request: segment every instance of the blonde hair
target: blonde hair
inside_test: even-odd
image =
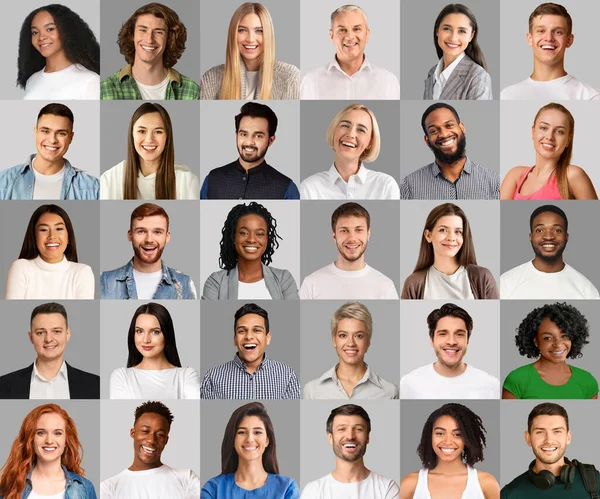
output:
[[[270,100],[274,73],[275,55],[275,43],[273,23],[269,12],[262,4],[254,2],[245,2],[233,14],[229,25],[226,52],[226,59],[223,79],[220,91],[220,99],[237,100],[242,99],[241,92],[241,67],[243,61],[238,48],[237,37],[238,28],[241,21],[247,14],[256,14],[261,21],[263,32],[263,52],[260,58],[260,94],[257,99],[264,100]]]
[[[332,339],[334,338],[337,332],[339,322],[343,319],[354,319],[363,322],[368,340],[370,341],[372,336],[372,317],[366,306],[358,302],[347,302],[340,307],[335,311],[330,323]]]
[[[380,152],[381,142],[380,133],[377,120],[373,112],[368,108],[361,104],[350,104],[345,108],[338,112],[329,125],[326,134],[326,140],[329,147],[334,149],[334,136],[335,130],[348,112],[352,110],[360,110],[364,111],[370,116],[372,124],[371,137],[371,142],[368,148],[364,151],[360,158],[360,161],[365,162],[372,162],[376,160]]]

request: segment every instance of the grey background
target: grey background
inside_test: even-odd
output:
[[[400,3],[383,0],[362,0],[359,5],[367,15],[369,27],[371,31],[369,40],[365,47],[365,54],[371,63],[393,72],[399,79],[400,73]],[[302,76],[318,67],[324,67],[332,61],[336,51],[329,34],[331,26],[330,17],[333,11],[345,4],[338,0],[302,0],[300,12],[300,18],[302,39],[301,60],[301,72]]]
[[[102,339],[100,349],[102,378],[101,383],[101,397],[109,399],[110,376],[115,369],[127,366],[128,353],[127,340],[130,323],[138,307],[153,300],[112,300],[101,302],[101,318]],[[176,343],[182,367],[193,367],[200,375],[200,317],[199,302],[195,300],[156,300],[169,311],[174,325]]]
[[[341,300],[304,300],[300,303],[302,319],[301,330],[302,343],[301,347],[302,387],[309,381],[319,377],[325,372],[333,367],[340,361],[333,344],[330,327],[331,318],[337,309],[347,301]],[[398,334],[398,322],[400,315],[399,301],[393,300],[370,300],[361,303],[368,308],[373,318],[373,331],[370,346],[365,356],[365,361],[375,373],[379,375],[387,381],[397,386],[399,381],[398,362],[398,355],[400,347],[400,338]]]
[[[202,75],[211,67],[225,63],[228,27],[232,16],[239,6],[244,2],[240,0],[222,0],[218,2],[200,2],[200,66]],[[275,38],[275,59],[299,67],[300,59],[300,47],[299,0],[282,2],[275,0],[265,0],[260,3],[268,9],[272,19]]]
[[[531,449],[525,442],[524,433],[527,429],[527,421],[529,413],[535,406],[544,401],[536,400],[517,400],[500,403],[500,432],[502,436],[501,457],[501,472],[498,478],[501,487],[507,484],[527,470],[530,463],[535,457]],[[600,437],[596,431],[589,431],[595,427],[600,417],[600,408],[597,401],[567,400],[562,400],[558,402],[567,410],[569,418],[569,425],[572,432],[571,444],[567,448],[565,456],[571,459],[576,459],[580,462],[594,464],[597,468],[599,464],[596,450],[600,444]]]
[[[371,427],[370,440],[364,457],[365,467],[381,475],[399,482],[400,476],[400,418],[400,403],[395,400],[362,400],[357,403],[367,411],[371,421]],[[332,472],[335,468],[335,455],[326,435],[326,423],[330,413],[334,409],[347,402],[340,400],[312,400],[302,402],[300,413],[301,417],[301,440],[300,445],[301,459],[301,488],[305,487],[308,482],[316,480]]]
[[[453,400],[441,401],[426,400],[428,401],[412,401],[408,403],[402,400],[401,439],[402,443],[401,452],[401,469],[403,477],[409,473],[419,471],[423,466],[417,452],[417,448],[420,442],[423,428],[430,414],[447,403],[457,402]],[[500,469],[500,424],[499,401],[476,400],[460,401],[460,403],[466,406],[482,419],[483,425],[486,431],[486,446],[484,450],[484,461],[476,464],[474,468],[491,473],[499,481]]]
[[[129,123],[134,112],[142,103],[138,101],[103,101],[101,108],[101,172],[103,173],[122,161],[126,160]],[[199,112],[198,102],[176,101],[161,101],[160,103],[167,111],[171,119],[175,152],[175,163],[188,166],[191,172],[198,176],[200,172],[198,156],[199,152],[198,139],[200,135]]]
[[[198,253],[200,247],[198,207],[196,203],[180,202],[171,200],[150,201],[164,208],[169,217],[169,230],[171,234],[171,241],[166,244],[162,258],[167,266],[174,268],[190,276],[193,280],[199,295],[200,286],[199,277],[200,273]],[[105,271],[112,270],[125,265],[134,255],[132,244],[127,237],[127,233],[130,227],[130,220],[131,214],[135,208],[142,204],[140,201],[128,200],[116,203],[112,202],[101,202],[100,230],[102,237],[101,269]]]
[[[530,166],[535,164],[536,157],[531,134],[531,128],[536,114],[540,108],[547,104],[540,101],[507,101],[502,104],[500,135],[501,151],[501,179],[505,176],[510,169],[516,166]],[[573,101],[561,103],[571,112],[575,120],[575,132],[571,164],[579,166],[584,169],[592,181],[597,191],[600,190],[600,171],[596,168],[597,156],[594,145],[598,139],[595,132],[596,118],[600,112],[600,102],[590,101]]]
[[[452,202],[463,209],[469,222],[478,265],[488,268],[492,273],[499,287],[500,237],[498,226],[500,219],[500,207],[498,201],[487,201],[461,200]],[[403,236],[400,249],[401,261],[400,271],[402,283],[413,272],[417,259],[421,240],[426,220],[431,210],[442,203],[438,201],[410,201],[410,211],[403,205],[400,211],[401,226],[403,230]],[[503,238],[503,245],[511,244],[511,235]]]
[[[119,473],[132,464],[134,455],[133,441],[130,435],[130,431],[134,424],[134,414],[136,407],[147,401],[143,400],[102,400],[100,411],[101,423],[95,427],[103,437],[101,444],[100,467],[101,480],[105,480]],[[177,468],[190,469],[199,475],[200,465],[200,406],[197,400],[169,400],[164,402],[173,414],[174,419],[170,429],[169,440],[163,451],[161,461],[170,467]]]
[[[436,18],[441,11],[449,2],[445,0],[429,0],[425,2],[417,0],[403,0],[401,9],[402,15],[401,31],[402,92],[402,99],[423,99],[424,82],[431,68],[439,62],[433,40],[433,34]],[[478,41],[485,58],[488,72],[492,80],[492,89],[494,98],[499,99],[499,69],[500,55],[499,51],[500,27],[498,22],[500,0],[470,0],[466,4],[474,14],[479,28]],[[506,32],[503,25],[502,43],[504,43]]]
[[[97,354],[100,344],[100,315],[97,302],[86,300],[71,301],[67,300],[60,303],[65,306],[68,317],[68,326],[72,332],[64,353],[66,361],[74,367],[96,374],[100,373],[100,361]],[[29,366],[35,361],[37,354],[27,334],[30,330],[30,319],[31,313],[35,307],[49,301],[35,300],[0,300],[0,312],[7,334],[4,340],[4,347],[0,352],[1,375]]]
[[[504,272],[533,259],[534,255],[529,238],[530,228],[529,223],[531,214],[537,207],[548,204],[556,205],[565,212],[569,222],[568,226],[569,240],[563,255],[564,261],[583,274],[597,287],[600,285],[600,268],[597,263],[595,251],[591,250],[595,241],[594,235],[590,231],[590,221],[600,219],[600,208],[596,202],[565,201],[510,201],[501,203],[501,228],[500,232],[501,240],[501,271]]]
[[[102,36],[101,59],[101,78],[105,79],[128,64],[121,53],[117,42],[119,31],[123,25],[136,10],[150,2],[143,0],[128,1],[112,0],[103,0],[101,12],[101,32]],[[174,67],[178,72],[195,81],[199,81],[199,46],[200,42],[199,29],[200,10],[198,2],[190,2],[186,0],[165,0],[160,2],[175,11],[187,29],[187,38],[185,51]]]
[[[10,120],[0,120],[0,133],[4,137],[11,137],[8,141],[0,171],[25,162],[31,154],[37,154],[34,134],[38,113],[49,101],[0,101],[0,112],[5,116],[11,116]],[[98,101],[86,101],[73,100],[64,102],[74,114],[74,136],[66,156],[72,166],[83,170],[89,174],[99,178],[100,170],[100,145],[98,139],[100,131],[100,106]]]
[[[303,180],[316,173],[329,170],[335,159],[335,152],[327,145],[326,132],[329,125],[337,113],[353,102],[349,101],[302,101],[301,106],[301,115],[302,119],[301,128],[301,175]],[[399,169],[398,160],[400,149],[398,138],[400,137],[400,122],[399,118],[400,110],[399,102],[373,101],[362,101],[376,116],[380,130],[381,142],[381,148],[380,153],[376,161],[363,164],[369,169],[386,173],[394,177],[399,182]]]
[[[240,101],[224,101],[201,101],[200,120],[200,170],[202,183],[206,176],[211,170],[228,164],[236,160],[239,156],[237,149],[237,137],[235,133],[235,116],[240,113],[240,109],[244,103]],[[268,105],[277,115],[278,123],[276,134],[276,139],[265,156],[267,163],[292,179],[295,183],[299,185],[299,129],[300,113],[298,101],[281,101],[273,100],[261,103]]]
[[[500,89],[529,78],[533,70],[533,57],[532,48],[527,44],[526,35],[528,31],[528,20],[531,13],[541,2],[537,0],[502,0],[499,20],[503,33],[511,36],[502,36],[502,48],[500,52],[501,71],[500,76]],[[594,64],[590,64],[590,48],[597,45],[596,28],[596,22],[600,15],[600,5],[596,2],[582,2],[578,0],[561,0],[560,4],[564,6],[572,17],[573,25],[574,43],[565,51],[565,70],[579,80],[596,88],[600,87],[600,74],[596,69]]]
[[[298,430],[300,426],[300,403],[296,401],[269,401],[262,401],[273,423],[277,450],[277,459],[281,474],[295,479],[299,485],[300,467],[300,434]],[[221,446],[226,426],[233,412],[239,407],[248,403],[243,401],[226,401],[220,400],[202,403],[201,409],[203,424],[201,430],[202,443],[201,456],[202,461],[201,476],[202,485],[211,478],[221,473]]]
[[[84,451],[81,465],[85,470],[85,477],[91,481],[99,496],[100,474],[100,433],[98,429],[100,425],[99,401],[77,400],[57,400],[56,403],[65,409],[76,425],[79,439]],[[35,408],[45,404],[32,400],[15,400],[11,401],[0,401],[0,410],[2,414],[2,431],[0,431],[0,462],[3,466],[9,454],[11,447],[19,432],[23,420],[29,412]],[[48,399],[47,403],[54,403]]]
[[[369,211],[371,222],[371,235],[365,255],[365,262],[392,280],[398,290],[400,265],[397,251],[400,246],[399,222],[399,201],[365,201],[361,200],[359,204]],[[303,278],[317,270],[335,261],[338,257],[337,245],[332,236],[331,221],[331,215],[336,208],[345,203],[338,201],[303,201],[302,206],[301,222],[302,238],[301,265]]]
[[[300,233],[299,229],[300,209],[299,202],[292,202],[288,200],[268,200],[262,204],[271,214],[277,222],[277,232],[284,239],[278,240],[280,245],[273,255],[270,267],[288,270],[294,278],[299,289],[300,285],[299,255],[300,251]],[[210,210],[206,209],[207,205],[201,210],[200,221],[202,236],[202,250],[200,254],[201,281],[198,290],[200,295],[206,280],[210,274],[220,270],[218,263],[220,251],[221,231],[231,209],[235,206],[242,203],[247,205],[252,201],[234,200],[215,200],[210,202]]]
[[[465,127],[467,144],[466,153],[470,160],[494,171],[499,172],[500,145],[498,140],[499,134],[500,110],[499,101],[451,101]],[[401,124],[400,147],[400,170],[402,178],[426,165],[435,161],[434,155],[424,140],[424,134],[421,124],[422,115],[432,102],[428,101],[409,101],[405,100],[400,103],[401,112],[400,116]]]
[[[201,342],[202,376],[211,368],[232,360],[237,350],[234,344],[234,317],[237,310],[250,301],[226,300],[208,301],[202,300],[201,328],[203,332]],[[300,316],[299,303],[295,300],[284,300],[276,303],[272,301],[252,301],[265,309],[269,315],[269,324],[272,336],[270,345],[266,347],[265,353],[269,358],[286,364],[293,368],[296,373],[300,378]]]
[[[92,268],[95,278],[95,298],[99,297],[99,271],[100,249],[100,234],[98,230],[98,221],[100,217],[98,203],[82,203],[77,201],[11,201],[10,211],[7,204],[1,212],[0,229],[4,236],[0,245],[0,281],[3,285],[4,293],[6,289],[5,285],[9,267],[13,261],[17,260],[19,255],[29,221],[34,211],[43,204],[56,204],[63,208],[68,214],[73,226],[76,239],[79,263],[87,264]]]
[[[466,354],[463,360],[467,364],[483,370],[500,379],[500,359],[499,350],[500,344],[499,325],[500,313],[498,300],[413,300],[409,302],[404,299],[401,303],[400,367],[401,377],[411,371],[426,364],[435,362],[437,358],[430,342],[429,331],[427,324],[427,316],[434,310],[451,301],[466,310],[471,316],[473,320],[473,329]]]
[[[9,68],[0,82],[0,95],[2,99],[22,99],[24,95],[24,90],[16,86],[19,36],[22,24],[27,16],[34,10],[42,6],[52,3],[38,0],[23,0],[10,3],[10,13],[4,17],[5,24],[0,37],[0,42],[3,48],[3,52],[0,60],[3,68]],[[89,26],[100,44],[100,0],[61,0],[61,4],[67,6],[79,15]]]

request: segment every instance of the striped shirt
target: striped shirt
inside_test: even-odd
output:
[[[500,181],[499,173],[471,162],[467,156],[465,164],[458,178],[453,182],[444,176],[435,162],[425,166],[407,175],[402,181],[400,187],[401,199],[406,200],[412,199],[427,200],[466,200],[481,199],[488,200],[499,199]]]
[[[254,400],[271,399],[300,399],[300,388],[297,375],[291,367],[285,364],[272,360],[265,355],[262,362],[254,373],[249,373],[245,364],[236,353],[233,360],[208,370],[204,376],[200,393],[201,399],[250,399]]]

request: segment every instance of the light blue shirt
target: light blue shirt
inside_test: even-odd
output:
[[[234,473],[224,474],[210,479],[202,489],[200,499],[251,499],[300,499],[300,492],[297,484],[294,479],[278,474],[268,474],[266,482],[263,486],[253,490],[247,490],[240,487],[235,483]]]

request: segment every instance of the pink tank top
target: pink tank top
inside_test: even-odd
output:
[[[533,166],[525,171],[517,183],[517,186],[513,198],[515,200],[561,200],[562,198],[559,191],[555,173],[553,172],[547,182],[539,189],[531,194],[525,196],[520,194],[520,190],[524,182],[535,166]]]

